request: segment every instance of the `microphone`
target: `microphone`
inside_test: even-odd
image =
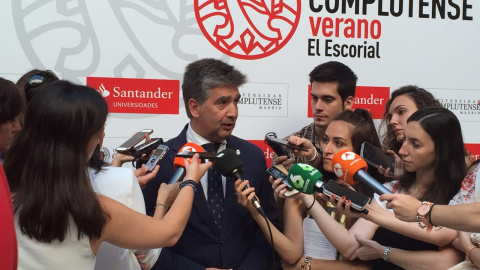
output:
[[[174,174],[168,184],[170,184],[182,181],[185,176],[186,173],[184,159],[183,157],[175,157],[173,164],[173,168],[176,170]],[[180,152],[184,151],[197,152],[202,152],[204,151],[203,147],[191,142],[187,142],[179,151]],[[190,164],[191,162],[191,158],[187,158],[188,163]]]
[[[214,165],[218,168],[222,175],[226,177],[230,177],[234,179],[239,179],[245,181],[243,177],[243,172],[242,163],[235,151],[231,149],[226,149],[220,152],[225,154],[215,161]],[[265,213],[258,200],[256,196],[252,199],[252,203],[260,214],[265,217]],[[250,187],[248,184],[244,189],[244,190]]]
[[[323,176],[319,170],[312,166],[307,164],[299,163],[295,163],[297,164],[293,164],[289,171],[287,179],[288,184],[289,184],[294,188],[299,191],[306,194],[313,194],[314,192],[318,192],[322,193],[324,184],[323,180]]]
[[[312,194],[316,192],[322,193],[330,197],[334,194],[337,201],[343,196],[347,199],[351,200],[351,209],[363,213],[368,214],[368,210],[364,208],[370,203],[370,198],[364,195],[339,184],[334,180],[330,180],[327,182],[323,182],[323,175],[314,167],[307,164],[298,163],[291,166],[288,176],[287,182],[300,192],[307,194]]]
[[[380,195],[385,194],[389,194],[393,193],[366,172],[368,167],[366,162],[362,157],[355,153],[347,150],[342,150],[335,154],[332,159],[332,169],[337,176],[342,180],[350,184],[355,184],[359,181],[366,185],[372,190],[376,193]]]

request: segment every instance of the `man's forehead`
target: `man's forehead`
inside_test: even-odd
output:
[[[338,91],[338,82],[320,82],[314,81],[311,86],[311,93],[316,96],[335,96],[333,97],[339,96]]]
[[[234,98],[238,96],[240,96],[240,94],[237,86],[219,86],[211,89],[210,92],[209,98],[213,97],[214,98],[216,99],[222,97],[230,97]]]

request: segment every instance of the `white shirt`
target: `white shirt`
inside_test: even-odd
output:
[[[137,179],[131,169],[115,167],[105,167],[99,172],[90,177],[94,189],[97,193],[115,200],[134,210],[143,214],[146,213],[143,195]],[[135,253],[140,253],[146,255],[146,259],[141,261],[153,266],[158,258],[161,249],[142,250],[138,251],[121,248],[104,241],[101,244],[96,256],[95,270],[139,270],[141,269]]]

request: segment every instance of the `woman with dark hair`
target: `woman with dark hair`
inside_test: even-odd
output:
[[[324,179],[337,179],[332,170],[332,158],[338,151],[345,150],[353,151],[359,154],[362,142],[366,141],[380,148],[380,141],[377,135],[371,115],[368,111],[361,109],[357,109],[354,111],[346,110],[337,115],[328,126],[324,136],[321,140],[321,144],[323,149],[323,168],[325,172]],[[295,264],[302,257],[304,240],[303,231],[303,218],[307,213],[305,204],[300,204],[298,199],[284,197],[286,184],[282,184],[282,179],[276,179],[272,187],[279,197],[285,198],[284,214],[284,234],[272,227],[273,235],[275,249],[286,264]],[[246,184],[238,181],[235,184],[237,192],[238,201],[251,212],[252,215],[262,229],[267,239],[270,240],[268,228],[264,218],[258,214],[251,202],[254,195],[253,189],[249,188],[244,191]],[[357,261],[355,262],[314,259],[315,263],[319,262],[331,268],[338,269],[368,269],[370,265]],[[295,154],[304,155],[307,160],[314,160],[316,151],[312,143],[308,139],[291,136],[290,143],[304,147],[309,151],[305,153],[301,152]],[[360,183],[353,186],[370,197],[374,194],[367,188]],[[318,201],[327,210],[327,206],[328,198],[322,194]],[[348,228],[352,226],[354,220],[347,219],[342,222]],[[371,172],[380,179],[382,178],[375,168]],[[337,215],[337,220],[340,221],[340,215]],[[333,198],[332,202],[336,202]]]
[[[381,127],[386,128],[386,132],[382,137],[383,150],[393,150],[396,154],[401,147],[404,139],[404,130],[406,126],[407,120],[413,113],[420,109],[432,107],[442,107],[441,103],[429,92],[422,88],[411,85],[403,86],[392,92],[391,97],[387,102],[385,111],[382,117]]]
[[[17,269],[17,246],[14,227],[13,215],[13,211],[10,192],[2,165],[3,160],[2,156],[10,147],[13,141],[15,134],[21,130],[18,120],[18,118],[23,106],[23,98],[14,83],[6,79],[0,78],[0,208],[2,212],[0,223],[0,239],[2,239],[2,243],[0,246],[0,264],[3,269],[12,270]]]
[[[436,251],[452,242],[457,236],[456,231],[446,228],[429,231],[430,227],[426,230],[423,222],[413,223],[403,222],[395,218],[392,212],[387,210],[382,202],[376,197],[368,207],[369,211],[367,215],[350,212],[350,204],[346,203],[345,212],[360,218],[355,223],[349,230],[338,224],[322,207],[314,203],[310,211],[318,226],[332,244],[347,258],[353,259],[372,260],[372,269],[443,269],[456,264],[461,259],[453,248],[443,249],[439,252]],[[405,129],[405,140],[399,152],[405,163],[406,172],[402,179],[385,184],[392,192],[409,194],[421,200],[427,200],[437,203],[448,203],[459,189],[466,172],[466,167],[463,157],[463,140],[459,121],[453,113],[443,108],[428,108],[419,110],[411,116]],[[311,205],[314,199],[309,195],[300,195],[302,201],[307,205]]]
[[[439,101],[429,92],[416,86],[410,85],[400,87],[400,88],[392,92],[391,97],[387,102],[385,111],[382,117],[382,121],[379,129],[384,131],[382,138],[382,148],[390,154],[394,155],[396,160],[396,169],[394,174],[390,174],[390,168],[385,169],[381,166],[379,166],[378,171],[386,177],[397,179],[401,177],[404,171],[403,168],[403,163],[401,159],[397,154],[404,140],[404,130],[406,126],[408,118],[415,112],[420,109],[432,107],[442,107]]]
[[[3,159],[3,154],[9,149],[13,141],[15,134],[21,130],[18,118],[23,108],[23,99],[14,83],[6,79],[0,78],[0,147],[0,163]]]
[[[169,212],[162,218],[163,207],[158,207],[153,218],[134,211],[107,197],[95,194],[88,171],[88,162],[102,137],[108,110],[106,102],[94,89],[64,81],[58,81],[47,85],[44,91],[37,93],[28,106],[23,130],[11,150],[4,166],[12,193],[19,252],[19,269],[93,269],[95,262],[95,255],[101,243],[105,241],[118,246],[131,249],[144,249],[174,245],[178,240],[188,220],[197,182],[212,163],[198,165],[196,161],[187,167],[186,181],[182,183],[180,191]]]
[[[26,101],[30,102],[34,95],[40,91],[44,87],[48,84],[59,80],[57,76],[53,71],[49,70],[44,70],[34,69],[24,74],[19,80],[18,80],[16,84],[24,94]]]
[[[333,120],[350,124],[349,128],[351,129],[351,143],[352,151],[358,154],[360,153],[362,143],[367,142],[376,147],[381,148],[380,141],[378,136],[370,113],[366,110],[358,108],[353,111],[344,111],[335,117]],[[344,149],[339,148],[330,154],[328,158],[324,159],[323,168],[328,176],[333,179],[337,178],[332,170],[331,158],[339,151]],[[369,197],[373,197],[373,191],[362,183],[360,181],[352,187],[357,191]],[[369,167],[368,172],[370,175],[382,183],[384,183],[384,177],[378,173],[377,169],[373,167]],[[324,136],[322,145],[327,144],[332,139],[325,135]],[[324,155],[328,155],[325,152],[324,150]]]

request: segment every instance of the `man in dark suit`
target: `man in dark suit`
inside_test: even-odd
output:
[[[272,190],[266,171],[266,164],[263,152],[251,143],[231,135],[238,115],[237,104],[240,98],[238,87],[247,81],[245,76],[233,67],[221,61],[213,59],[201,59],[187,66],[182,86],[183,96],[187,113],[190,121],[176,138],[172,139],[166,143],[170,148],[160,165],[160,170],[155,178],[149,182],[144,190],[147,214],[153,215],[159,185],[164,182],[168,182],[174,173],[173,162],[176,154],[186,142],[191,142],[201,145],[215,143],[218,153],[226,148],[235,150],[243,164],[244,178],[250,181],[269,219],[277,221],[277,212]],[[184,232],[177,244],[170,248],[163,248],[159,258],[153,269],[228,269],[265,270],[271,268],[272,259],[272,250],[250,213],[237,202],[233,181],[226,179],[214,170],[215,165],[201,180],[198,190],[195,195],[192,211]]]

